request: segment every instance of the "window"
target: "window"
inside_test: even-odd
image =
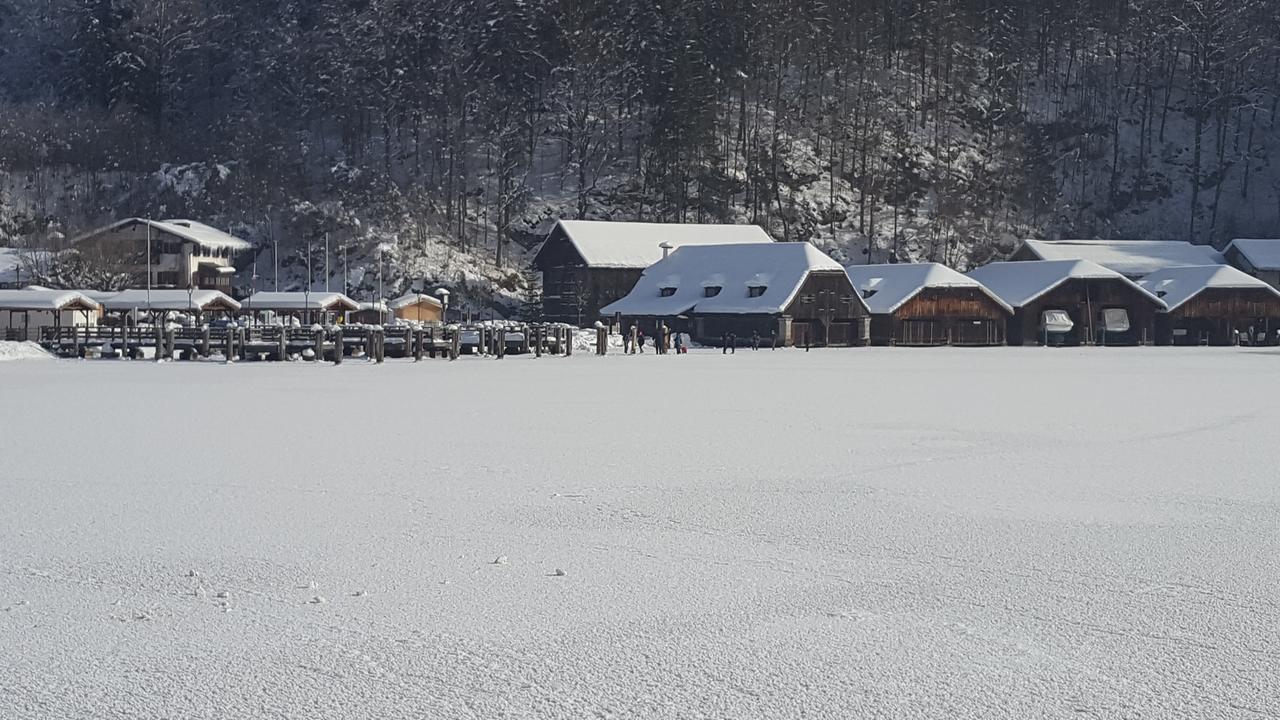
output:
[[[752,286],[748,286],[748,297],[760,297],[767,291],[767,286],[759,285],[754,285]]]
[[[704,297],[708,297],[708,298],[717,296],[721,292],[722,288],[721,286],[705,286],[704,289]]]
[[[815,295],[807,294],[800,297],[800,302],[803,304],[810,304],[814,303],[816,299]]]
[[[677,289],[678,288],[672,287],[661,287],[659,292],[660,297],[669,297],[674,295]]]
[[[842,295],[841,298],[841,303],[847,305],[852,304],[853,296],[849,295]]]
[[[862,297],[865,299],[870,298],[875,295],[878,291],[878,289],[873,288],[869,288],[862,291]]]

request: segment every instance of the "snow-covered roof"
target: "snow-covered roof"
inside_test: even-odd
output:
[[[152,289],[149,293],[144,289],[130,289],[112,295],[101,301],[105,310],[115,312],[148,309],[166,311],[182,311],[193,310],[202,312],[208,309],[237,311],[241,308],[241,304],[229,296],[217,290],[197,289],[190,294],[184,289]]]
[[[106,300],[111,298],[119,294],[119,291],[104,291],[79,289],[78,292],[101,304]]]
[[[1086,260],[1059,260],[1049,261],[997,262],[969,271],[968,276],[980,282],[1011,307],[1021,307],[1033,301],[1068,281],[1077,279],[1096,280],[1119,280],[1146,296],[1163,308],[1164,302],[1138,284],[1117,272]]]
[[[673,247],[759,243],[773,243],[772,238],[760,227],[753,225],[725,224],[692,224],[562,220],[557,223],[588,266],[602,268],[645,268],[663,258],[663,248],[659,246],[665,242]]]
[[[1280,238],[1275,239],[1233,239],[1226,249],[1227,252],[1234,249],[1242,255],[1254,269],[1264,271],[1280,271]]]
[[[1131,278],[1141,277],[1166,267],[1209,265],[1225,263],[1224,256],[1209,246],[1192,244],[1184,241],[1140,240],[1026,240],[1023,247],[1039,260],[1087,260]]]
[[[112,231],[136,223],[144,225],[150,225],[153,230],[170,234],[212,249],[225,249],[236,252],[249,250],[253,247],[249,242],[213,227],[196,221],[185,219],[173,219],[161,221],[138,218],[127,218],[87,233],[73,239],[73,244],[105,232]]]
[[[1210,288],[1229,289],[1264,289],[1280,299],[1280,292],[1267,283],[1228,265],[1209,265],[1205,266],[1193,266],[1165,269],[1152,274],[1140,281],[1140,285],[1163,300],[1171,311],[1195,297],[1203,291]]]
[[[601,309],[601,315],[652,316],[676,316],[687,312],[737,314],[778,314],[787,307],[812,271],[843,271],[839,264],[809,243],[768,243],[682,246],[646,270],[628,295]],[[721,287],[719,293],[711,297],[706,297],[707,287]],[[765,289],[758,296],[750,297],[752,287]],[[671,289],[671,294],[663,296],[664,289]]]
[[[0,290],[0,310],[27,311],[96,310],[100,309],[98,303],[79,292],[71,290],[23,289],[21,290]]]
[[[402,309],[408,307],[421,303],[427,303],[438,307],[442,307],[442,302],[426,293],[407,293],[389,302],[389,307],[394,310]]]
[[[845,268],[855,289],[863,295],[865,304],[873,314],[888,314],[894,312],[926,288],[960,287],[977,289],[991,298],[1008,312],[1013,313],[1012,308],[991,291],[976,280],[938,263],[851,265]],[[869,290],[873,292],[867,297]]]
[[[344,294],[335,292],[315,291],[308,293],[298,292],[258,292],[241,302],[245,309],[262,310],[293,311],[308,310],[333,311],[353,311],[359,309],[359,304]]]

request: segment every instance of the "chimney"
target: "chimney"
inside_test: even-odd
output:
[[[659,246],[662,250],[662,257],[664,260],[667,259],[673,247],[669,242],[663,241]]]

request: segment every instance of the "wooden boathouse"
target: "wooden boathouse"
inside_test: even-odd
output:
[[[669,249],[687,246],[762,243],[773,243],[768,234],[758,226],[726,224],[677,224],[568,220],[560,220],[553,227],[531,262],[542,275],[542,313],[545,320],[585,326],[601,318],[600,309],[630,293],[646,268],[662,259]]]
[[[943,265],[935,263],[911,264],[851,265],[844,268],[871,313],[870,340],[873,345],[928,346],[956,345],[961,346],[1004,345],[1007,322],[1014,310],[979,282]]]
[[[1153,343],[1155,316],[1166,307],[1163,301],[1133,281],[1114,271],[1085,260],[997,262],[973,270],[967,275],[980,282],[1014,310],[1007,327],[1007,340],[1010,345],[1036,344],[1087,345],[1139,345]]]
[[[1139,284],[1165,302],[1169,309],[1156,315],[1156,343],[1163,345],[1190,345],[1277,344],[1280,327],[1280,291],[1263,281],[1228,265],[1170,268],[1150,275]]]

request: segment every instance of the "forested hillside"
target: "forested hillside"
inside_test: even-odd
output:
[[[1019,236],[1175,238],[1218,243],[1233,235],[1280,235],[1280,10],[1274,0],[669,0],[240,0],[231,4],[183,0],[0,0],[0,243],[55,244],[102,219],[127,214],[190,216],[227,226],[253,240],[280,239],[285,270],[298,278],[300,249],[327,233],[361,265],[382,248],[397,278],[423,277],[516,297],[524,291],[524,252],[550,217],[756,222],[781,240],[810,240],[844,260],[930,258],[964,267],[1008,251]]]

